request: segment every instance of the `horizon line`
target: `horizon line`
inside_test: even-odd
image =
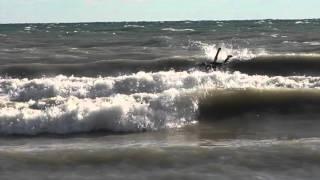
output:
[[[8,22],[2,23],[0,21],[0,25],[5,25],[24,24],[66,24],[85,23],[129,23],[133,22],[136,23],[146,22],[144,23],[151,22],[183,22],[190,21],[188,22],[207,21],[250,21],[269,20],[284,20],[282,21],[289,20],[320,20],[320,16],[319,18],[272,18],[244,19],[223,19],[217,20],[219,19],[211,20],[206,19],[192,20],[188,19],[182,20],[141,20],[133,21],[135,20],[123,21],[119,20],[111,21],[77,21],[71,22],[64,21],[66,22],[60,21],[62,22],[53,22],[55,21],[49,22],[11,22],[13,23]]]

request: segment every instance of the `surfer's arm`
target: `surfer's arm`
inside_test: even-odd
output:
[[[224,62],[225,63],[226,63],[230,60],[229,59],[233,57],[232,55],[228,55]]]
[[[221,50],[221,48],[218,48],[216,55],[214,59],[214,64],[218,59],[218,57]]]

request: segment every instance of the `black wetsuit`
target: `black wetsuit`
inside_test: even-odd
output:
[[[210,61],[201,63],[200,65],[203,69],[204,66],[205,70],[215,69],[214,70],[217,68],[220,67],[228,62],[231,57],[232,59],[232,55],[228,55],[227,58],[223,61],[225,62],[217,62],[219,54],[221,50],[221,48],[218,48],[216,55],[214,59],[214,61]]]

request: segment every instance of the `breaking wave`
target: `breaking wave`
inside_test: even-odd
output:
[[[95,78],[66,76],[45,77],[32,79],[4,78],[0,78],[0,134],[10,134],[33,135],[45,133],[64,134],[79,133],[96,131],[119,132],[132,132],[151,131],[166,128],[176,128],[197,122],[199,116],[206,114],[203,102],[211,102],[210,108],[215,108],[221,111],[210,111],[221,115],[223,106],[219,102],[227,103],[231,96],[216,93],[216,90],[229,90],[266,89],[299,89],[308,93],[305,89],[318,89],[320,85],[320,79],[316,77],[294,76],[287,77],[279,76],[272,77],[259,75],[251,76],[237,72],[231,73],[219,71],[206,72],[198,71],[163,71],[153,73],[141,72],[129,75],[99,77]],[[240,99],[238,103],[245,103],[246,99],[255,98],[255,94],[249,94],[244,100]],[[306,100],[318,102],[313,97]],[[296,102],[304,105],[301,100]],[[306,99],[301,95],[302,100]]]
[[[91,99],[81,99],[72,96],[67,98],[57,97],[47,99],[43,99],[39,101],[31,101],[18,103],[10,102],[3,104],[0,110],[0,134],[13,134],[32,135],[44,133],[66,134],[97,131],[118,132],[136,132],[150,130],[155,130],[168,127],[178,127],[193,122],[195,119],[196,104],[192,101],[192,98],[183,98],[171,91],[159,95],[155,94],[117,95],[111,97]]]

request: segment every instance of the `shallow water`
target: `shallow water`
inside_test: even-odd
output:
[[[67,179],[87,179],[91,178],[98,179],[108,178],[115,179],[146,179],[151,178],[162,179],[166,178],[183,179],[209,179],[213,178],[226,179],[316,179],[319,175],[319,138],[314,138],[320,134],[313,119],[302,119],[295,117],[296,119],[275,120],[275,116],[262,119],[250,120],[246,118],[222,122],[206,122],[176,130],[166,130],[136,134],[113,135],[100,133],[96,134],[80,134],[72,136],[53,136],[43,135],[35,137],[13,137],[1,138],[1,159],[2,165],[0,178],[5,179],[44,179],[62,178]]]

